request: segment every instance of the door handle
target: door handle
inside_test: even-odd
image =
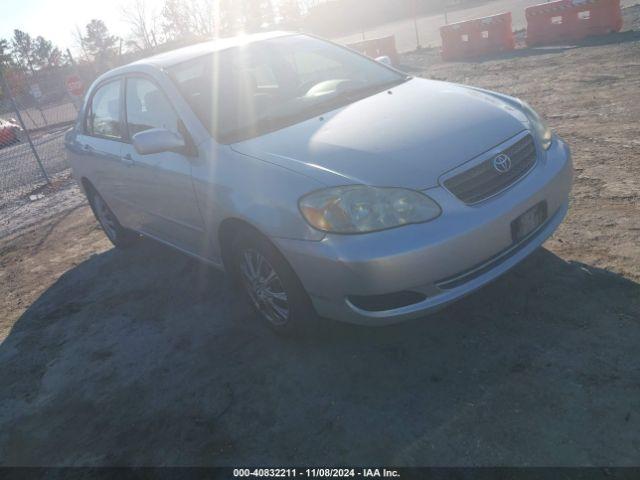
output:
[[[131,154],[128,154],[128,153],[121,157],[122,162],[126,165],[128,166],[132,166],[134,165],[134,161],[131,155]]]
[[[88,144],[84,144],[83,146],[82,144],[82,150],[86,152],[92,152],[94,150],[92,146]]]

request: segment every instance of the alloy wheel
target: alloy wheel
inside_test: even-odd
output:
[[[288,298],[281,281],[276,271],[266,258],[259,251],[252,249],[242,251],[240,270],[245,287],[255,307],[268,321],[277,326],[281,326],[287,323],[289,316],[289,305]]]

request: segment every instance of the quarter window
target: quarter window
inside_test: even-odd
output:
[[[143,78],[128,78],[126,84],[126,105],[127,123],[130,137],[140,132],[154,128],[162,128],[177,132],[178,130],[178,117],[168,100],[161,90],[152,82]]]
[[[100,87],[93,96],[87,120],[87,127],[89,134],[99,136],[116,139],[120,139],[122,136],[120,116],[121,111],[120,104],[120,81],[115,81],[106,84]]]

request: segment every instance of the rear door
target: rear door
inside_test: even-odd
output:
[[[125,135],[122,113],[122,93],[123,83],[121,78],[114,78],[106,81],[98,86],[94,91],[89,101],[81,132],[77,137],[78,149],[74,152],[82,170],[109,205],[123,224],[127,224],[126,219],[128,212],[126,198],[126,184],[124,180],[126,173],[126,169],[121,160],[121,152]]]
[[[131,165],[127,180],[131,194],[131,204],[137,209],[139,216],[137,229],[198,255],[204,244],[204,226],[197,202],[191,176],[191,162],[195,160],[180,153],[171,152],[143,155],[138,154],[130,141],[124,145],[121,153],[123,160]],[[139,75],[127,76],[125,83],[125,120],[127,131],[127,136],[130,140],[135,134],[153,128],[164,128],[184,136],[188,135],[184,129],[180,118],[170,101],[157,84],[150,77]]]

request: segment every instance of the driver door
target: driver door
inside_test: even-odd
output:
[[[195,160],[181,153],[165,152],[143,155],[138,154],[130,141],[123,146],[122,159],[130,165],[129,172],[130,198],[137,213],[136,217],[137,227],[140,231],[195,254],[200,254],[199,250],[204,243],[204,226],[197,202],[191,176],[191,162]],[[156,83],[147,77],[139,76],[126,77],[125,92],[125,117],[129,140],[137,133],[154,128],[164,128],[179,134],[180,118],[164,93]]]

